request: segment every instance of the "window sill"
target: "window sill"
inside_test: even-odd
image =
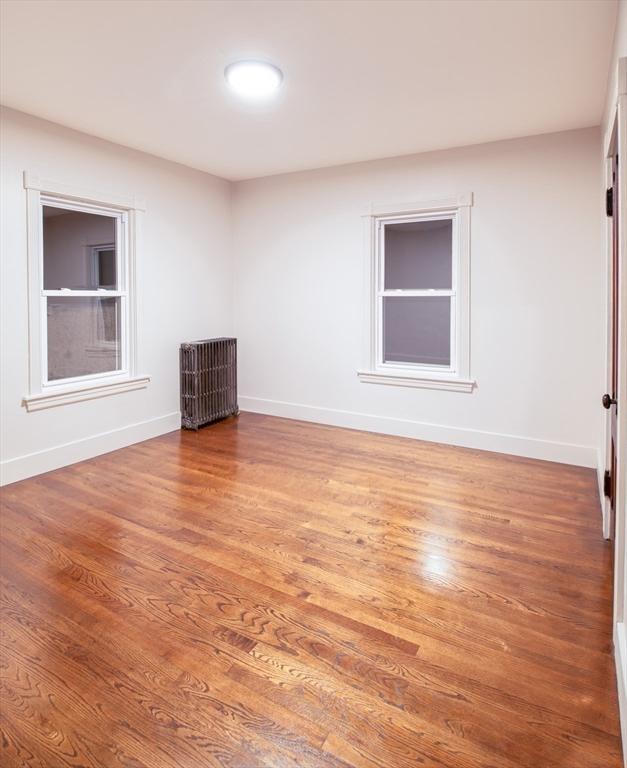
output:
[[[474,380],[451,377],[421,375],[375,371],[358,371],[357,374],[361,382],[367,383],[409,387],[471,393],[476,385]]]
[[[100,398],[115,394],[137,390],[147,387],[150,381],[150,376],[139,376],[110,383],[91,384],[82,386],[76,385],[66,388],[61,388],[57,391],[51,391],[24,397],[23,404],[28,412],[32,412],[82,401]]]

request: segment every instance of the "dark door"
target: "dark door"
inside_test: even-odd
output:
[[[618,312],[619,292],[618,215],[619,211],[618,200],[618,157],[615,153],[612,159],[612,186],[607,192],[607,213],[612,219],[612,246],[611,267],[610,312],[610,383],[611,391],[603,396],[602,401],[603,406],[610,411],[610,430],[611,438],[609,464],[605,474],[605,492],[609,499],[610,505],[610,538],[614,538],[615,520],[617,455],[616,455],[618,419],[617,410],[618,382],[618,335],[619,327]]]

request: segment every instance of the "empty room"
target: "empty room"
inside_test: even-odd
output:
[[[0,365],[0,765],[4,768],[627,768],[627,0],[0,0]]]

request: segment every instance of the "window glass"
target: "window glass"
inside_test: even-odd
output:
[[[426,290],[431,289],[448,290],[452,289],[452,219],[440,219],[398,223],[386,225],[384,230],[385,242],[385,265],[384,286],[385,290]]]
[[[114,371],[121,369],[120,297],[107,298],[93,297],[51,296],[47,300],[48,381]]]
[[[393,296],[383,298],[383,361],[427,365],[450,366],[451,296],[427,296],[413,297]]]
[[[117,288],[116,259],[116,221],[114,217],[76,211],[43,205],[43,244],[44,290],[72,289],[77,290],[94,290],[104,287],[111,289]]]

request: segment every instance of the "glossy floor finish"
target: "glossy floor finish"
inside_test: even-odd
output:
[[[611,552],[601,537],[595,472],[583,469],[243,413],[240,417],[197,432],[174,433],[3,489],[2,568],[2,766],[55,766],[298,768],[363,766],[369,768],[613,768],[621,763],[611,639]]]

